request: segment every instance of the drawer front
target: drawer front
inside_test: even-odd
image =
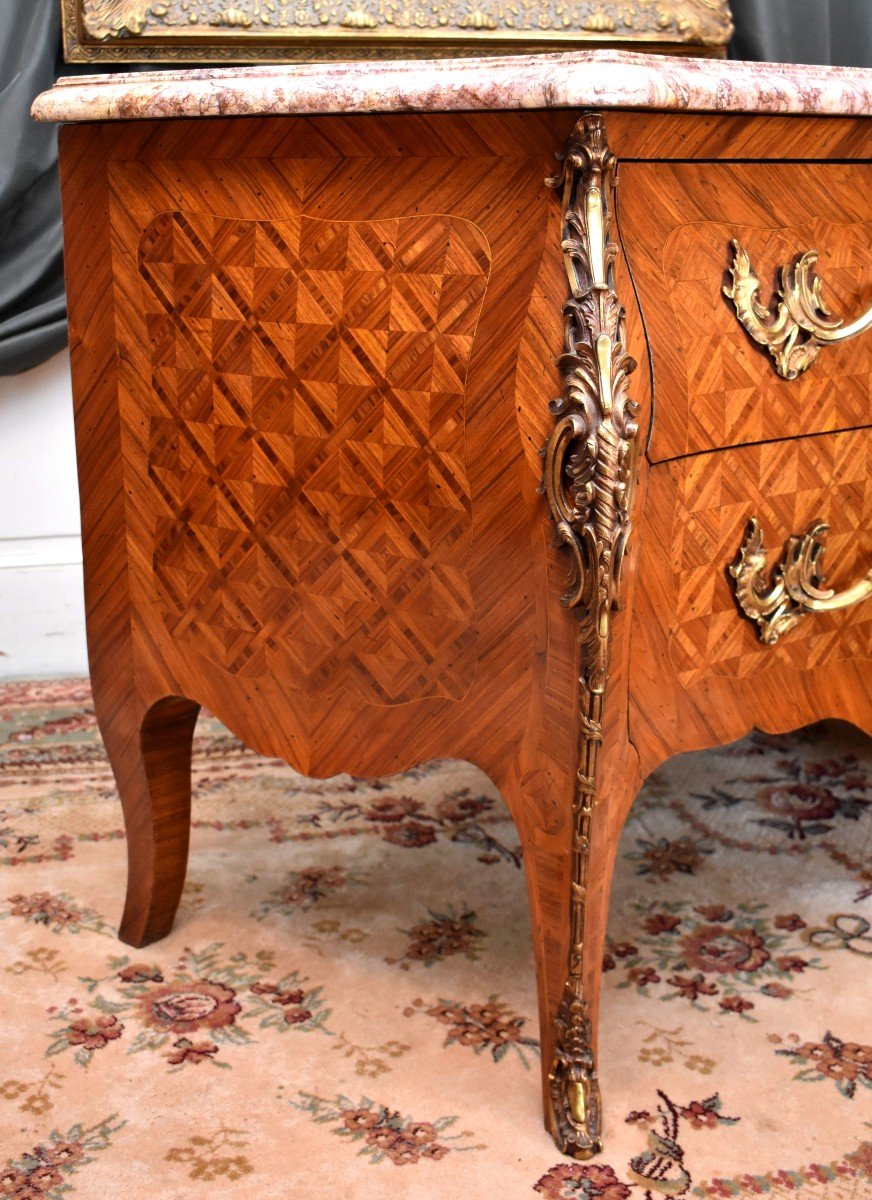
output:
[[[872,657],[872,598],[848,610],[806,615],[775,644],[764,644],[754,623],[740,615],[729,566],[734,562],[750,521],[756,518],[763,532],[771,564],[781,559],[786,540],[820,522],[829,524],[824,561],[829,586],[840,592],[872,569],[872,430],[857,431],[751,446],[663,465],[673,510],[670,562],[674,623],[670,631],[670,656],[682,685],[689,688],[710,675],[746,680],[775,664],[805,670],[850,659]]]
[[[823,347],[812,367],[792,381],[779,376],[769,353],[750,338],[723,292],[732,258],[731,241],[741,242],[760,281],[762,304],[773,303],[777,268],[792,265],[803,251],[817,249],[824,298],[833,313],[849,321],[872,305],[872,164],[750,163],[626,163],[623,169],[621,192],[621,230],[650,339],[657,404],[650,453],[655,462],[717,448],[860,427],[872,423],[872,330],[845,342]]]
[[[806,613],[772,645],[762,641],[758,624],[741,613],[731,571],[753,518],[763,532],[768,559],[762,577],[768,585],[771,567],[783,560],[788,539],[824,522],[830,525],[823,561],[826,585],[841,595],[872,574],[872,428],[731,449],[658,464],[650,468],[639,527],[640,547],[630,655],[631,730],[646,769],[677,751],[731,742],[753,727],[773,732],[794,729],[826,717],[841,717],[868,728],[872,697],[872,595],[840,611]]]

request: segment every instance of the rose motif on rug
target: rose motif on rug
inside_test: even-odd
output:
[[[289,873],[283,886],[272,891],[268,899],[264,901],[256,915],[261,919],[273,912],[288,915],[298,909],[304,912],[348,883],[360,884],[361,880],[358,874],[337,866],[328,867],[316,865]]]
[[[287,817],[270,819],[270,840],[279,843],[303,836],[309,839],[316,831],[326,836],[372,834],[399,848],[413,850],[431,846],[443,841],[472,846],[477,852],[477,861],[487,865],[503,862],[521,868],[521,847],[512,848],[495,835],[494,824],[505,825],[505,812],[493,797],[474,792],[468,787],[447,791],[432,804],[386,788],[378,780],[367,786],[353,781],[339,788],[342,794],[334,798],[321,797],[313,807],[296,815],[294,824],[305,829],[305,835],[289,833]],[[417,768],[404,774],[407,779],[419,778],[427,769]],[[364,795],[375,790],[377,795]]]
[[[365,1097],[356,1102],[343,1094],[331,1099],[300,1091],[298,1099],[288,1101],[292,1106],[311,1115],[317,1124],[331,1124],[333,1133],[346,1140],[362,1143],[358,1152],[372,1163],[379,1163],[386,1159],[396,1166],[402,1166],[439,1161],[452,1152],[481,1149],[481,1146],[458,1145],[468,1134],[451,1135],[446,1132],[459,1120],[456,1116],[441,1117],[429,1122],[402,1116],[399,1112]]]
[[[494,994],[488,997],[487,1002],[465,1005],[455,1001],[440,999],[431,1005],[417,997],[404,1011],[404,1016],[425,1015],[447,1027],[443,1044],[447,1047],[453,1044],[470,1047],[477,1054],[489,1052],[494,1062],[499,1062],[511,1051],[516,1054],[525,1067],[530,1067],[524,1050],[532,1051],[538,1057],[540,1048],[538,1040],[525,1034],[526,1018],[516,1014]]]
[[[865,795],[869,785],[869,776],[854,759],[807,761],[792,756],[777,761],[778,770],[767,777],[758,775],[741,776],[700,796],[706,809],[730,807],[747,801],[755,805],[764,815],[752,818],[754,823],[783,833],[789,840],[801,841],[832,832],[836,819],[857,821],[869,803]]]
[[[94,1125],[87,1127],[80,1121],[64,1132],[55,1130],[31,1149],[5,1160],[5,1167],[0,1167],[0,1196],[9,1197],[13,1200],[61,1200],[75,1185],[71,1181],[81,1170],[94,1162],[97,1154],[109,1148],[114,1136],[126,1123],[113,1115]]]
[[[805,924],[796,914],[769,914],[767,904],[737,904],[733,909],[717,903],[694,906],[686,901],[663,902],[653,914],[645,903],[633,900],[629,907],[640,919],[631,941],[608,940],[603,969],[623,972],[618,988],[636,987],[639,991],[669,1000],[683,998],[698,1008],[716,1007],[722,1011],[746,1017],[761,997],[785,1000],[793,995],[796,976],[826,967],[794,934]]]
[[[638,800],[637,815],[658,813],[659,839],[640,838],[626,857],[638,863],[637,872],[665,878],[672,872],[699,873],[704,856],[714,849],[737,850],[750,855],[785,855],[798,858],[823,850],[842,874],[847,871],[865,885],[856,900],[868,897],[872,888],[872,868],[857,836],[856,823],[869,813],[872,794],[872,773],[856,737],[846,736],[840,747],[831,728],[824,723],[777,739],[756,731],[733,745],[712,752],[713,776],[704,781],[676,759],[655,770]]]
[[[786,1057],[802,1068],[793,1078],[806,1082],[831,1081],[842,1096],[850,1100],[856,1098],[858,1086],[872,1090],[872,1045],[842,1040],[828,1030],[820,1041],[799,1042],[795,1034],[788,1039],[796,1044],[776,1050],[776,1054]]]
[[[79,978],[91,998],[88,1012],[74,999],[48,1012],[56,1028],[47,1055],[57,1055],[72,1047],[76,1063],[87,1068],[95,1054],[123,1037],[129,1054],[145,1051],[162,1053],[172,1071],[207,1063],[226,1068],[231,1064],[218,1054],[223,1046],[243,1046],[257,1041],[260,1032],[317,1031],[331,1035],[324,1024],[330,1015],[318,986],[312,986],[295,970],[274,979],[276,959],[271,951],[261,951],[251,957],[242,952],[230,953],[219,943],[200,951],[187,950],[171,974],[159,966],[123,958],[110,958],[111,973],[101,978]]]
[[[487,933],[475,926],[476,914],[464,907],[457,916],[452,907],[447,906],[445,912],[430,911],[430,920],[421,922],[409,929],[400,930],[411,939],[401,958],[388,957],[384,960],[391,965],[398,964],[405,971],[416,963],[429,967],[441,960],[456,954],[461,954],[473,961],[479,957],[482,942]]]
[[[162,1032],[184,1034],[205,1029],[220,1029],[234,1023],[237,1015],[243,1010],[237,1001],[235,989],[207,980],[195,980],[190,983],[182,982],[158,987],[145,992],[140,998],[137,1015],[142,1024]]]
[[[535,1191],[551,1200],[628,1200],[632,1193],[631,1187],[620,1181],[613,1168],[605,1164],[594,1164],[562,1163],[552,1168],[533,1185]]]
[[[75,934],[84,931],[115,937],[115,930],[95,910],[78,905],[68,894],[41,891],[28,894],[17,893],[8,897],[5,906],[0,906],[0,918],[18,918],[30,923],[43,926],[55,933],[67,932]]]

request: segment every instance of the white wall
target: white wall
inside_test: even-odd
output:
[[[18,375],[0,377],[0,678],[78,674],[87,672],[82,585],[80,528],[68,354],[64,351],[39,367]]]

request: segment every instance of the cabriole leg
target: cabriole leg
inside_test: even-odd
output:
[[[126,900],[118,936],[125,942],[139,948],[163,937],[170,932],[181,895],[186,874],[190,827],[192,738],[200,706],[182,697],[167,697],[152,705],[125,740],[117,736],[111,726],[102,730],[122,802],[128,847],[128,878]]]

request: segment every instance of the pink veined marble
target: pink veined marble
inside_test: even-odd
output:
[[[33,102],[32,113],[37,120],[66,122],[214,116],[608,107],[698,111],[839,115],[872,115],[872,69],[860,69],[679,58],[608,50],[478,59],[286,65],[114,74],[63,79]]]

